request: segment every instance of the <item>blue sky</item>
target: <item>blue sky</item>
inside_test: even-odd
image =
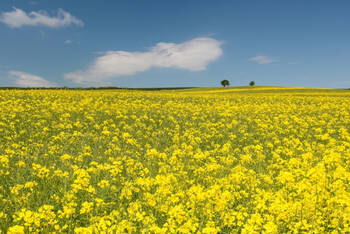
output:
[[[266,0],[246,1],[163,1],[120,1],[62,0],[58,1],[36,0],[31,1],[9,0],[0,0],[0,86],[102,86],[109,85],[125,87],[219,86],[221,79],[228,79],[232,86],[247,85],[252,79],[259,85],[346,88],[350,88],[350,1],[297,0],[293,1]]]

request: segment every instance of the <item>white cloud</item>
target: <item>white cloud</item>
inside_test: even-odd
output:
[[[69,13],[61,9],[58,10],[57,16],[49,16],[47,12],[42,10],[37,12],[33,11],[27,14],[26,12],[18,8],[14,8],[14,10],[9,12],[5,12],[1,13],[0,18],[0,22],[1,22],[13,28],[19,28],[23,26],[44,26],[53,28],[57,28],[72,25],[82,26],[85,24],[81,20],[73,16]]]
[[[14,78],[15,78],[14,84],[24,87],[57,87],[57,84],[54,83],[46,80],[44,78],[34,75],[19,71],[9,71],[8,74]]]
[[[65,40],[64,43],[66,44],[70,44],[74,41],[70,40]]]
[[[131,75],[151,69],[153,67],[178,68],[193,71],[198,71],[205,70],[207,66],[210,62],[214,61],[222,55],[221,42],[211,38],[205,37],[200,37],[180,44],[162,42],[158,43],[145,52],[110,51],[106,52],[95,60],[86,70],[81,71],[81,70],[66,74],[65,73],[65,78],[71,80],[76,83],[83,84],[91,84],[103,82],[111,78],[120,76]]]
[[[250,58],[249,61],[255,62],[259,64],[269,64],[274,63],[280,61],[277,59],[261,55],[257,55],[257,56]]]

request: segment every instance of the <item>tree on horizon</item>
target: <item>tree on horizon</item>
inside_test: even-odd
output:
[[[222,86],[225,87],[230,85],[229,81],[227,80],[222,80],[221,83]]]

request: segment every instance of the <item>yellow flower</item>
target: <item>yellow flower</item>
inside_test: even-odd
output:
[[[80,210],[80,214],[87,214],[91,212],[93,208],[94,203],[92,202],[86,202],[82,203],[82,206]]]
[[[68,160],[72,158],[73,157],[68,154],[64,154],[59,158],[63,161]]]
[[[15,226],[10,227],[7,232],[7,233],[12,234],[20,234],[25,233],[25,231],[24,227],[19,225],[15,225]]]
[[[93,229],[88,227],[77,227],[74,229],[74,233],[81,234],[90,234],[94,233]]]

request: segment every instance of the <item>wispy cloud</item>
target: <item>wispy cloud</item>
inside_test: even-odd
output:
[[[14,82],[16,85],[24,87],[56,87],[57,85],[58,84],[48,81],[41,77],[23,72],[19,71],[9,71],[8,74],[15,79]]]
[[[101,56],[96,58],[92,65],[85,70],[81,70],[65,74],[65,78],[71,80],[76,83],[83,84],[91,84],[104,82],[109,79],[120,76],[131,75],[151,69],[153,67],[178,68],[193,71],[198,71],[205,70],[209,63],[218,59],[222,55],[221,42],[208,37],[202,37],[187,41],[179,44],[162,42],[158,43],[145,52],[110,51],[106,52]]]
[[[13,28],[19,28],[25,26],[43,26],[47,27],[56,28],[73,25],[80,26],[84,25],[83,21],[73,16],[68,12],[64,11],[63,9],[59,9],[56,16],[49,16],[47,12],[42,10],[38,11],[37,12],[33,11],[27,14],[26,12],[18,8],[14,8],[13,11],[5,12],[1,13],[0,18],[0,22],[1,22]]]
[[[64,43],[67,44],[72,44],[74,42],[71,40],[65,40]]]
[[[279,61],[278,59],[262,55],[257,55],[257,56],[250,58],[249,61],[255,62],[259,64],[269,64],[274,63]]]

